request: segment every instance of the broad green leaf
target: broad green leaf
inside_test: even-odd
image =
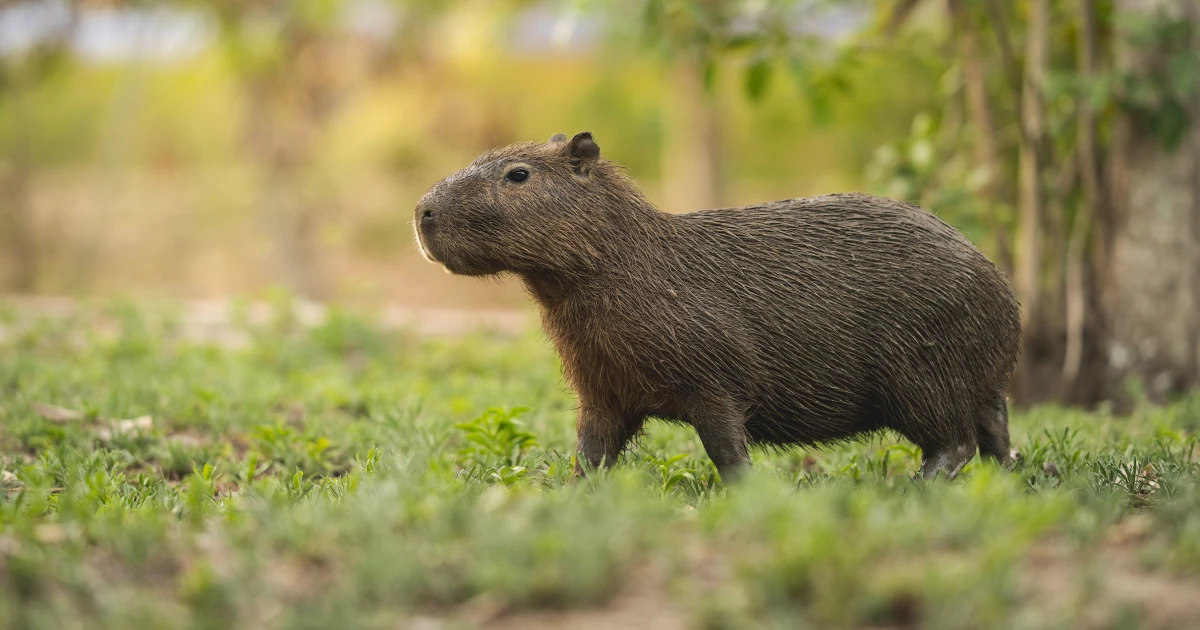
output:
[[[1200,81],[1200,57],[1195,52],[1188,50],[1176,54],[1169,60],[1167,69],[1170,80],[1170,86],[1176,96],[1187,99],[1195,94],[1197,86]]]
[[[772,64],[770,60],[766,58],[759,58],[752,63],[747,69],[745,73],[745,89],[748,96],[753,100],[760,100],[765,94],[769,86],[772,70]]]

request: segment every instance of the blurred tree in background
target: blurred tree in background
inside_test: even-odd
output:
[[[960,228],[1011,276],[1024,308],[1026,340],[1014,393],[1023,401],[1163,400],[1200,385],[1200,96],[1200,4],[1167,0],[629,0],[509,1],[365,0],[86,2],[21,2],[0,7],[0,218],[5,289],[56,293],[130,291],[220,297],[277,284],[311,299],[376,299],[469,306],[523,303],[518,289],[429,274],[409,246],[412,203],[430,184],[492,145],[588,129],[595,132],[606,155],[628,166],[660,207],[673,212],[859,188],[918,203]],[[97,54],[95,24],[131,16],[152,31],[183,20],[198,24],[195,50],[167,60]],[[21,18],[40,10],[59,15],[27,38]]]
[[[1200,385],[1200,129],[1200,5],[1159,0],[1120,0],[1116,7],[1123,12],[1113,53],[1117,108],[1108,149],[1109,178],[1103,183],[1111,193],[1111,208],[1100,216],[1095,278],[1102,298],[1098,310],[1110,334],[1109,363],[1118,373],[1139,376],[1154,400]]]
[[[1039,0],[1018,3],[949,1],[936,3],[946,12],[947,38],[957,45],[961,100],[952,98],[937,116],[942,125],[957,125],[936,164],[943,164],[974,147],[976,176],[932,183],[943,191],[966,182],[983,202],[1002,265],[1008,261],[1004,224],[1015,221],[1013,275],[1025,318],[1024,354],[1016,386],[1025,400],[1061,399],[1076,402],[1145,396],[1160,401],[1200,385],[1200,275],[1200,199],[1196,185],[1200,164],[1200,130],[1192,123],[1200,111],[1200,5],[1165,1]],[[903,0],[888,7],[887,24],[894,30],[923,3]],[[1017,210],[1010,219],[993,216],[1007,207]],[[996,173],[1016,187],[998,186]],[[1144,390],[1124,391],[1133,382]]]
[[[993,258],[1011,275],[1023,309],[1025,340],[1015,391],[1024,400],[1058,399],[1088,403],[1113,397],[1148,396],[1159,401],[1200,385],[1200,144],[1200,132],[1193,123],[1200,110],[1200,5],[1162,0],[1029,0],[1025,2],[947,0],[900,0],[880,5],[878,27],[863,32],[858,47],[880,45],[879,34],[893,35],[921,17],[921,33],[937,33],[950,56],[943,103],[914,120],[913,137],[880,151],[872,170],[888,195],[918,201],[946,217],[969,211],[987,227]],[[773,20],[756,19],[820,5],[815,2],[764,2],[730,4],[690,0],[646,0],[647,23],[657,32],[665,14],[691,15],[708,30],[706,37],[678,38],[663,30],[662,42],[686,52],[700,43],[706,56],[752,50],[743,69],[746,95],[759,97],[774,63],[807,66],[823,58],[793,44],[804,40]],[[1131,381],[1143,390],[1124,393]]]
[[[37,161],[36,148],[29,132],[30,95],[45,83],[59,75],[70,60],[66,47],[74,26],[74,5],[64,5],[58,10],[53,10],[45,14],[45,33],[22,50],[12,50],[0,58],[0,97],[4,143],[0,159],[0,236],[0,243],[9,251],[6,260],[8,268],[7,286],[16,291],[32,291],[35,287],[38,275],[38,254],[32,224],[34,220],[30,199],[31,176]]]
[[[408,60],[416,40],[418,49],[429,20],[443,3],[397,0],[392,11],[379,11],[377,17],[387,22],[375,25],[377,38],[356,36],[342,23],[347,3],[343,0],[267,0],[249,3],[239,0],[217,0],[199,4],[215,13],[220,27],[220,41],[241,90],[245,111],[242,123],[242,147],[250,161],[261,169],[263,195],[259,204],[260,224],[273,242],[276,274],[297,294],[311,299],[328,299],[333,296],[318,261],[317,245],[320,203],[305,191],[305,170],[311,168],[331,123],[348,100],[371,83],[378,73]],[[387,45],[394,40],[410,44],[407,48]]]

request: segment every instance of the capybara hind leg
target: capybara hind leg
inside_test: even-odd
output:
[[[618,414],[608,414],[596,409],[581,407],[577,423],[577,455],[575,469],[575,475],[583,475],[586,471],[584,462],[589,469],[613,466],[629,441],[641,428],[641,421],[623,417]]]
[[[994,402],[986,406],[981,412],[977,426],[978,436],[978,445],[981,456],[991,458],[1001,465],[1008,465],[1010,458],[1010,442],[1008,426],[1008,406],[1003,394],[999,394]]]
[[[737,480],[740,476],[751,464],[745,434],[741,431],[728,431],[713,427],[696,427],[707,454],[717,468],[722,482],[731,483]]]
[[[940,473],[945,475],[948,480],[953,480],[965,465],[975,454],[976,446],[972,443],[962,443],[952,445],[923,448],[923,462],[919,474],[925,479],[932,479]]]

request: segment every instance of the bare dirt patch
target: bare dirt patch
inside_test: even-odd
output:
[[[664,570],[647,568],[633,571],[624,581],[618,592],[605,604],[593,607],[552,610],[530,610],[512,611],[502,602],[486,596],[480,596],[463,604],[446,617],[423,616],[411,619],[399,626],[405,630],[440,630],[460,627],[464,622],[470,626],[492,630],[557,630],[565,627],[574,630],[608,630],[616,628],[642,628],[658,630],[686,630],[695,626],[668,593]]]
[[[443,308],[391,305],[372,311],[379,326],[393,330],[410,330],[423,336],[452,336],[481,331],[509,335],[520,334],[536,324],[536,319],[530,309],[477,308]],[[178,335],[189,341],[236,347],[245,346],[250,340],[237,318],[251,325],[265,325],[278,315],[277,306],[261,303],[249,304],[239,310],[231,300],[195,300],[184,302],[171,302],[171,306],[179,308],[180,317]],[[0,341],[17,334],[39,319],[64,320],[88,310],[87,302],[66,297],[15,295],[0,295],[0,306],[15,315],[15,321],[0,322]],[[295,323],[306,326],[317,326],[328,319],[330,308],[318,303],[299,301],[294,304],[292,313]],[[100,330],[116,331],[116,326],[104,327],[101,320]]]
[[[1049,539],[1036,544],[1026,556],[1022,569],[1022,594],[1038,609],[1051,616],[1077,617],[1082,623],[1081,628],[1107,628],[1124,615],[1132,614],[1143,628],[1166,629],[1200,628],[1200,580],[1163,572],[1153,572],[1139,561],[1139,551],[1148,527],[1143,517],[1135,516],[1124,521],[1111,531],[1103,542],[1090,549],[1076,549],[1063,540]]]

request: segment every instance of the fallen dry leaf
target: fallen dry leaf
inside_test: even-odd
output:
[[[31,406],[38,415],[47,420],[54,422],[64,422],[81,420],[85,417],[83,412],[47,403],[34,402]]]
[[[21,550],[21,544],[15,539],[9,536],[0,537],[0,555],[14,555]]]
[[[1147,464],[1140,471],[1138,477],[1140,491],[1142,495],[1147,495],[1151,494],[1157,490],[1159,486],[1156,473],[1152,464]]]
[[[101,440],[107,441],[111,440],[114,436],[128,433],[136,431],[147,431],[153,428],[153,418],[148,415],[144,415],[137,418],[111,421],[109,426],[97,429],[96,434]]]
[[[191,447],[202,446],[209,444],[209,440],[204,436],[188,432],[179,432],[167,436],[168,441]]]
[[[474,625],[483,626],[495,621],[504,615],[510,609],[510,605],[505,599],[486,593],[476,596],[459,605],[460,614]]]
[[[15,485],[20,483],[18,477],[13,473],[9,471],[5,470],[0,473],[0,482],[7,484]]]
[[[67,531],[62,525],[51,523],[38,524],[34,531],[35,537],[38,541],[47,544],[55,544],[64,541],[67,537]]]
[[[1108,543],[1116,545],[1125,545],[1139,542],[1145,539],[1151,531],[1153,523],[1151,519],[1144,515],[1136,514],[1124,519],[1110,529],[1107,536]]]
[[[299,428],[303,428],[306,415],[306,409],[303,404],[292,402],[280,402],[272,405],[272,410],[284,414],[286,423]]]

